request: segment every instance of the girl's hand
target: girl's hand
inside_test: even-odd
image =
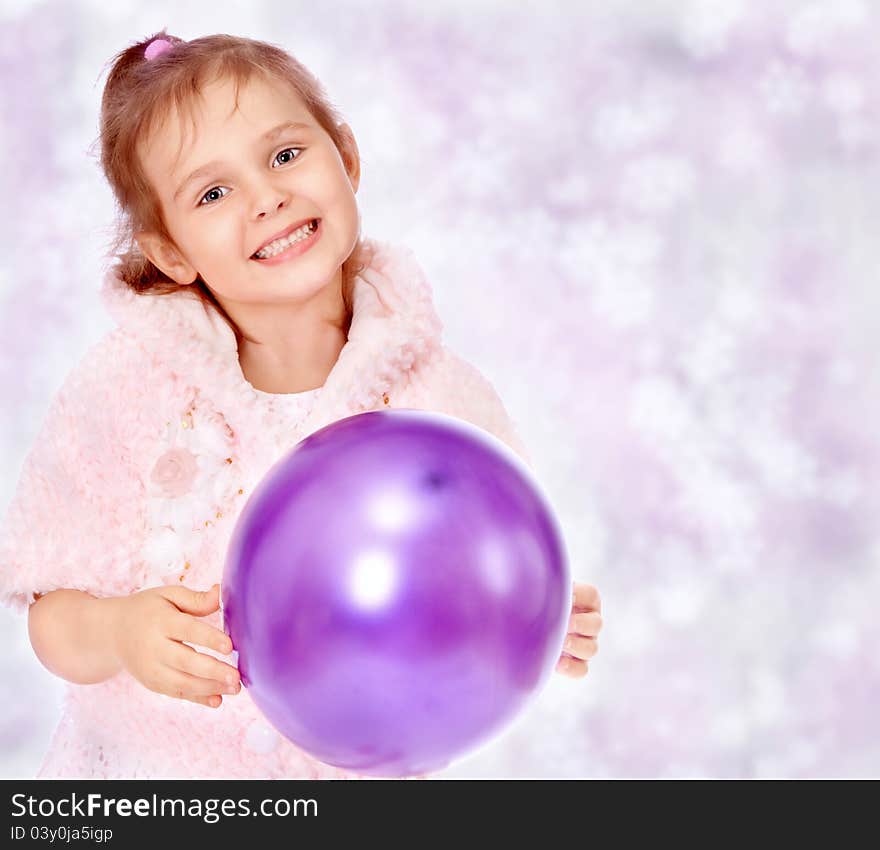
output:
[[[568,634],[565,641],[564,650],[556,666],[556,671],[571,678],[582,678],[588,673],[588,659],[598,653],[597,636],[602,627],[601,602],[598,591],[594,586],[582,583],[574,583],[572,612],[569,619]]]
[[[114,615],[111,630],[113,645],[121,666],[143,685],[154,692],[215,708],[223,702],[220,694],[237,694],[240,690],[240,679],[236,668],[186,645],[183,641],[211,648],[225,655],[232,651],[231,641],[225,633],[198,619],[219,609],[219,584],[206,591],[194,591],[185,587],[172,585],[150,588],[115,600]]]

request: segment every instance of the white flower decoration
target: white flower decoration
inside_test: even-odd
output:
[[[167,423],[166,434],[158,443],[159,449],[147,483],[148,535],[140,554],[146,566],[147,586],[183,583],[203,540],[203,533],[222,513],[228,492],[235,489],[228,472],[234,460],[228,428],[200,417],[196,419],[197,411],[190,409],[180,419]]]

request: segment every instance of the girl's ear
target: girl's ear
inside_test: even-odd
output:
[[[144,256],[167,276],[180,285],[190,285],[196,281],[198,274],[192,265],[187,262],[174,246],[169,244],[156,233],[144,231],[136,234],[135,238]]]
[[[354,191],[356,193],[359,185],[360,171],[360,161],[358,147],[353,133],[350,127],[347,123],[343,123],[338,126],[343,139],[343,147],[340,153]]]

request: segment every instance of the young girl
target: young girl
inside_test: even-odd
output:
[[[360,173],[356,141],[310,73],[286,52],[261,42],[221,34],[185,42],[163,32],[114,56],[101,104],[101,162],[122,212],[114,266],[105,278],[101,297],[118,326],[91,348],[65,381],[26,460],[0,539],[0,599],[28,615],[30,640],[41,663],[68,683],[62,717],[38,777],[347,777],[355,775],[318,762],[272,730],[240,685],[233,649],[222,628],[218,585],[232,528],[251,491],[280,456],[318,428],[361,411],[398,407],[432,410],[463,418],[501,438],[529,463],[527,454],[491,384],[477,370],[444,347],[429,285],[410,250],[361,237],[356,195]],[[576,583],[569,633],[557,670],[573,677],[583,676],[601,624],[596,588]]]

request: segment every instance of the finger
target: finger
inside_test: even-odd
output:
[[[180,699],[193,699],[199,697],[209,697],[223,693],[228,693],[230,689],[221,683],[210,679],[194,676],[169,667],[165,693]],[[236,694],[240,689],[240,685],[233,690]]]
[[[572,678],[583,678],[588,673],[588,662],[583,660],[576,659],[564,654],[563,654],[557,663],[556,667],[556,671],[565,676]]]
[[[187,698],[192,702],[211,708],[218,708],[222,702],[222,697],[218,695],[213,695],[209,697],[200,696],[198,697]]]
[[[577,610],[594,611],[601,611],[601,600],[597,588],[593,585],[582,583],[574,583],[573,590],[573,603],[572,607]]]
[[[161,594],[175,605],[180,611],[198,616],[205,616],[219,609],[220,589],[218,584],[205,591],[197,591],[178,585],[167,585],[160,590]]]
[[[594,656],[598,650],[597,641],[593,638],[570,634],[565,638],[564,651],[578,659],[585,660]]]
[[[570,633],[583,635],[589,637],[595,637],[599,632],[603,626],[601,615],[595,612],[581,613],[572,614],[569,619],[568,632]]]
[[[239,674],[236,668],[198,651],[187,645],[177,643],[172,654],[171,666],[191,675],[213,680],[219,683],[236,685],[239,681]]]
[[[168,636],[176,640],[210,648],[223,654],[229,654],[232,650],[232,643],[228,636],[222,631],[197,618],[184,614],[172,619],[172,625]]]

